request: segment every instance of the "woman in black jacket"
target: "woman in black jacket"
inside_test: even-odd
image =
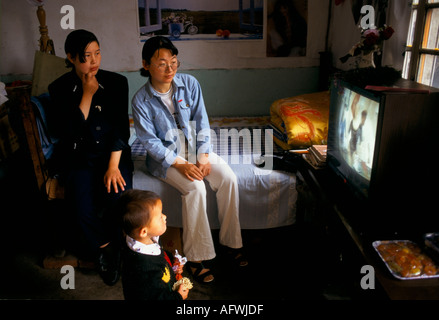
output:
[[[68,35],[65,43],[66,61],[67,65],[72,67],[72,71],[67,73],[56,80],[49,86],[49,92],[52,100],[49,123],[59,141],[55,149],[53,159],[55,168],[65,185],[65,194],[70,206],[76,214],[87,241],[97,255],[101,274],[105,283],[112,285],[116,283],[119,277],[119,269],[118,218],[111,210],[122,191],[132,188],[132,169],[131,152],[128,142],[130,135],[128,109],[128,82],[124,76],[100,69],[101,55],[99,43],[95,35],[87,30],[75,30]]]

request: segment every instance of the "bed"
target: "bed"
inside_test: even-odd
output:
[[[228,163],[237,176],[240,195],[240,221],[242,229],[265,229],[292,225],[296,220],[296,203],[297,199],[296,182],[296,174],[288,172],[271,170],[269,163],[261,164],[261,155],[265,153],[269,154],[281,150],[273,141],[269,130],[270,117],[231,117],[210,118],[213,150]],[[163,211],[167,216],[168,226],[182,228],[181,205],[181,194],[173,187],[148,173],[145,163],[146,151],[135,135],[134,129],[130,140],[134,165],[133,187],[139,189],[150,190],[159,194],[163,202]],[[212,229],[219,229],[218,214],[215,195],[206,181],[208,217]]]
[[[298,195],[296,188],[297,184],[296,174],[283,171],[271,170],[265,166],[261,168],[257,166],[262,154],[282,151],[288,149],[307,146],[295,144],[294,137],[303,137],[303,120],[306,124],[305,129],[310,131],[312,137],[319,138],[327,133],[327,115],[329,108],[329,93],[317,93],[309,96],[298,96],[274,101],[270,108],[270,116],[260,117],[219,117],[210,119],[213,141],[213,150],[227,161],[237,176],[240,194],[240,219],[242,229],[264,229],[286,226],[296,223],[296,206]],[[130,141],[134,166],[134,188],[154,191],[162,197],[169,227],[182,228],[181,205],[181,195],[176,189],[149,174],[145,165],[146,151],[136,137],[133,126]],[[41,94],[47,93],[47,85],[56,75],[46,75],[47,69],[65,72],[64,59],[50,55],[36,52],[32,94],[33,98],[41,98]],[[62,190],[55,182],[55,187],[51,187],[56,180],[48,176],[41,144],[42,138],[35,141],[34,136],[41,136],[40,126],[34,126],[33,132],[29,133],[28,139],[29,145],[34,145],[41,155],[34,163],[36,173],[45,173],[39,184],[39,189],[43,189],[49,200],[62,198]],[[208,194],[208,215],[211,228],[218,229],[217,208],[215,195],[206,181]],[[230,138],[221,140],[226,134],[242,136],[235,140]],[[40,112],[36,112],[36,122],[45,122]],[[30,109],[32,114],[39,108]],[[23,119],[28,111],[23,110]],[[295,134],[294,128],[301,130]],[[305,109],[295,110],[296,106]],[[308,139],[307,144],[314,142]],[[324,140],[318,140],[319,145]],[[313,106],[318,109],[313,111]],[[279,139],[284,139],[284,143]]]
[[[267,154],[272,155],[286,150],[297,149],[305,149],[317,144],[327,144],[328,123],[330,99],[329,91],[324,91],[279,99],[273,102],[270,107],[270,116],[262,117],[222,117],[210,118],[212,142],[213,150],[228,163],[237,176],[240,195],[240,220],[242,229],[265,229],[285,226],[293,224],[296,220],[296,206],[298,195],[297,188],[297,178],[295,173],[273,170],[271,164],[266,164],[260,167],[261,155]],[[145,164],[146,151],[132,130],[132,136],[130,140],[135,170],[133,184],[134,188],[154,191],[161,196],[164,204],[164,212],[167,216],[168,226],[182,228],[181,205],[181,195],[176,189],[149,174]],[[219,229],[215,194],[206,182],[208,201],[208,218],[212,229]],[[227,137],[232,135],[240,137],[235,140]]]

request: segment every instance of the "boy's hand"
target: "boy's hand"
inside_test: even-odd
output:
[[[185,277],[174,283],[172,290],[177,292],[182,296],[183,300],[187,299],[189,290],[193,288],[193,284],[192,283],[188,278]]]
[[[190,290],[185,287],[187,286],[181,285],[180,286],[177,292],[182,296],[183,300],[186,300],[188,296],[189,291]]]
[[[175,273],[180,274],[184,273],[183,272],[183,265],[180,264],[180,266],[179,264],[177,270],[175,270]]]

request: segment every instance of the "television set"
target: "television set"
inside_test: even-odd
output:
[[[426,86],[408,80],[400,79],[390,87],[375,87],[371,91],[339,79],[335,79],[331,85],[331,93],[327,153],[327,164],[334,176],[336,184],[342,186],[338,189],[340,201],[344,199],[350,203],[349,211],[353,218],[369,219],[372,226],[377,224],[376,218],[386,226],[413,228],[434,228],[433,221],[439,222],[439,210],[437,204],[439,197],[439,179],[436,150],[439,145],[439,89]],[[439,231],[439,225],[435,225],[434,231]]]

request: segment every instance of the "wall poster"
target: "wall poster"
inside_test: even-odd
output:
[[[281,57],[306,56],[308,20],[308,0],[267,0],[267,57]]]
[[[158,35],[169,36],[173,41],[178,40],[245,40],[263,39],[263,6],[264,0],[218,0],[214,1],[198,0],[138,0],[139,26],[141,36],[151,36]]]

